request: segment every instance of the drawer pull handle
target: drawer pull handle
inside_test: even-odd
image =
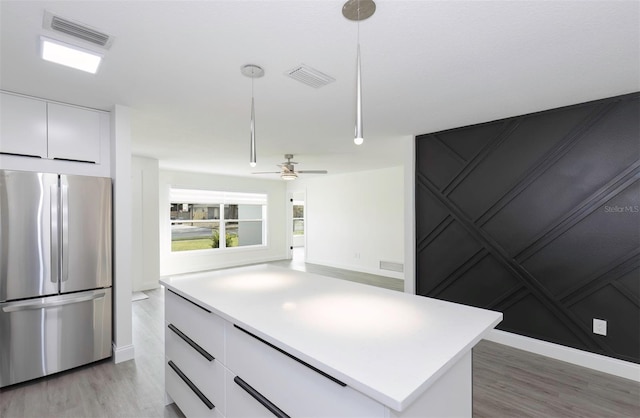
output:
[[[254,334],[234,324],[234,327],[254,338],[270,347],[294,360],[307,367],[326,378],[338,384],[343,387],[347,386],[346,384],[332,376],[322,371],[300,359],[287,352],[272,344],[268,342]]]
[[[260,393],[247,383],[238,376],[234,376],[234,382],[238,385],[257,401],[261,404],[277,417],[280,418],[291,418]]]
[[[198,397],[210,410],[214,409],[215,407],[197,387],[187,377],[173,362],[174,361],[169,361],[168,364],[176,373],[187,385]]]
[[[173,324],[169,324],[168,327],[171,330],[176,334],[194,349],[209,361],[213,361],[215,358],[195,342],[177,328]]]
[[[169,289],[167,289],[168,291],[181,298],[188,302],[205,311],[208,313],[211,313],[211,311],[201,306],[196,303],[177,293]]]

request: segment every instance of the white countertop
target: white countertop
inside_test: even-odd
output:
[[[171,290],[196,302],[227,320],[244,328],[394,410],[401,411],[420,395],[476,344],[479,340],[502,320],[501,313],[404,293],[328,277],[267,265],[259,265],[162,278],[161,283]]]

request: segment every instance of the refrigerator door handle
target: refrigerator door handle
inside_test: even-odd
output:
[[[3,307],[2,311],[7,313],[27,310],[31,310],[47,308],[66,305],[98,299],[104,298],[107,292],[103,290],[101,291],[95,291],[90,294],[83,294],[85,295],[69,298],[67,297],[47,302],[42,299],[39,299],[35,301],[27,301],[10,303]]]
[[[60,281],[63,282],[68,280],[68,275],[69,271],[68,267],[69,261],[68,249],[69,239],[69,209],[68,186],[69,185],[61,184],[61,205],[62,217],[61,215],[62,223],[62,236],[61,251],[62,255],[61,264],[62,262],[61,271],[61,277]]]
[[[50,238],[51,254],[51,267],[50,282],[57,283],[59,278],[59,265],[58,261],[59,257],[59,241],[58,237],[59,231],[58,190],[57,184],[50,186],[50,216],[51,234]]]

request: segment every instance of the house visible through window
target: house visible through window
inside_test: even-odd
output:
[[[203,190],[177,189],[171,188],[170,193],[171,251],[210,250],[237,247],[266,245],[266,224],[267,194],[208,191]]]

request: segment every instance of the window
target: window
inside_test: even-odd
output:
[[[266,244],[266,220],[267,194],[259,194],[209,191],[201,190],[177,189],[171,188],[170,196],[171,248],[173,252],[182,251],[200,250],[262,245]]]
[[[293,206],[293,235],[304,235],[304,202],[300,201],[294,201]]]

